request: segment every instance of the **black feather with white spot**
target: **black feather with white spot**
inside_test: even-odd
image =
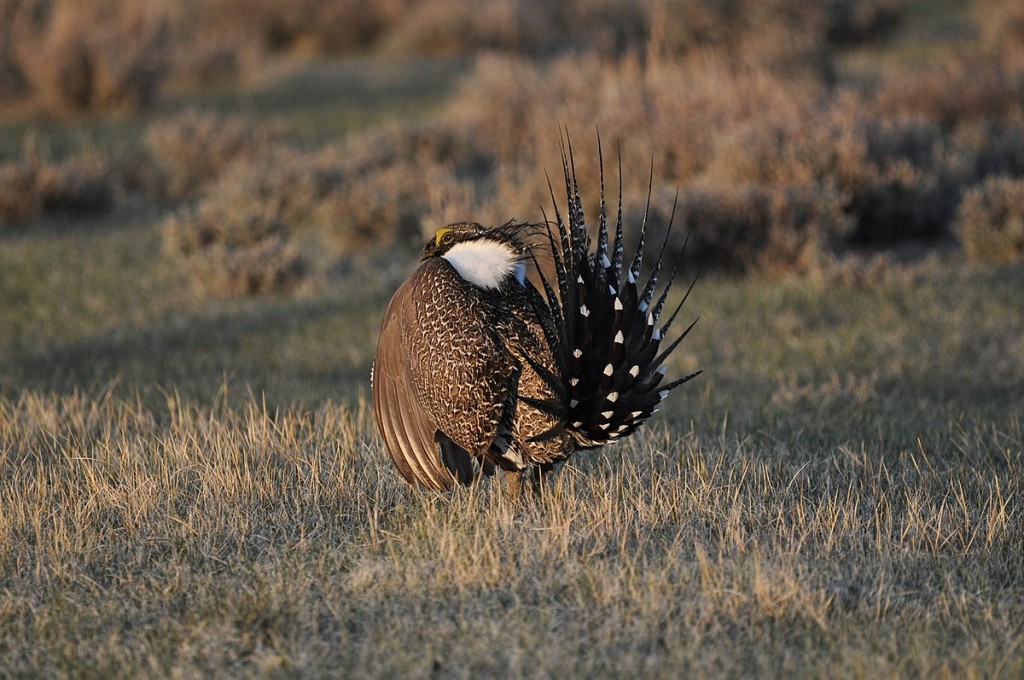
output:
[[[672,272],[655,300],[671,219],[653,269],[641,285],[641,269],[645,253],[648,210],[644,213],[637,249],[628,267],[624,267],[621,167],[614,241],[610,242],[604,190],[603,158],[601,162],[601,203],[596,248],[591,253],[591,238],[583,215],[570,146],[562,154],[567,203],[566,222],[551,192],[555,213],[554,228],[549,234],[554,270],[553,281],[542,279],[543,299],[537,303],[546,305],[554,322],[548,341],[553,350],[560,375],[551,376],[552,388],[561,403],[543,405],[558,418],[560,424],[539,438],[568,430],[581,448],[600,446],[630,434],[655,412],[671,390],[698,375],[700,371],[665,383],[665,361],[688,333],[693,323],[663,349],[662,343],[690,290],[663,324],[662,314],[676,270]]]

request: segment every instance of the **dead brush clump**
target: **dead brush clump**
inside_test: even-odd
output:
[[[440,55],[459,56],[484,51],[500,51],[505,53],[537,56],[571,49],[596,51],[605,54],[615,54],[641,47],[647,34],[650,14],[649,3],[618,0],[571,0],[553,4],[542,0],[487,0],[480,2],[465,0],[430,0],[411,4],[397,16],[379,40],[379,51],[392,56]]]
[[[569,131],[601,130],[607,152],[614,148],[614,163],[621,161],[627,199],[643,201],[653,160],[657,178],[668,183],[688,183],[714,162],[714,145],[726,137],[738,138],[761,120],[807,119],[822,88],[806,80],[793,84],[764,69],[737,64],[709,53],[670,62],[647,63],[632,57],[609,61],[594,55],[569,55],[544,65],[513,58],[491,57],[479,60],[476,68],[464,81],[448,112],[450,121],[466,132],[471,144],[496,160],[496,166],[509,175],[518,167],[524,180],[560,166],[559,147],[560,128],[550,123],[556,119]],[[576,133],[576,168],[582,185],[597,185],[599,167],[596,146]],[[546,198],[543,183],[534,191],[526,208],[532,210]],[[743,177],[743,181],[756,182],[754,177]]]
[[[938,273],[947,270],[951,260],[959,261],[933,249],[922,256],[919,252],[915,257],[902,256],[890,251],[865,251],[849,250],[841,254],[827,256],[818,270],[810,272],[812,278],[831,287],[838,287],[850,290],[869,290],[876,291],[893,286],[915,286],[934,279]]]
[[[41,204],[37,189],[36,180],[37,176],[36,169],[28,163],[15,161],[0,164],[0,224],[5,225],[19,223],[37,216],[41,213]]]
[[[839,200],[846,216],[839,241],[883,249],[906,241],[947,242],[962,189],[992,174],[1020,175],[1024,166],[1024,136],[1019,103],[1024,100],[1024,73],[1018,64],[985,55],[973,47],[917,70],[883,71],[877,89],[852,90],[829,88],[822,77],[769,60],[751,60],[752,51],[710,48],[726,34],[737,40],[760,10],[738,0],[724,3],[683,3],[677,16],[674,2],[654,3],[655,30],[646,57],[607,58],[596,54],[564,55],[545,63],[495,56],[479,59],[475,70],[465,78],[447,115],[494,163],[481,204],[517,215],[531,214],[548,202],[545,186],[534,179],[543,171],[560,168],[558,121],[575,135],[574,153],[581,186],[596,186],[598,167],[595,145],[580,141],[580,130],[599,129],[607,150],[621,148],[626,204],[642,204],[651,160],[659,185],[698,188],[731,215],[754,194],[783,195],[790,186],[818,187],[823,199],[820,214],[830,214]],[[808,35],[835,20],[846,27],[824,42],[869,39],[884,23],[906,12],[906,2],[834,2],[815,20],[779,11],[772,24],[796,35]],[[668,28],[674,19],[693,15],[687,45],[664,42],[674,35],[688,35]],[[737,229],[725,231],[763,247],[762,231]],[[592,214],[598,209],[594,198],[585,208]]]
[[[263,206],[292,232],[315,231],[342,253],[418,241],[423,231],[422,216],[431,214],[438,218],[464,207],[460,216],[464,218],[472,191],[470,180],[457,177],[460,168],[465,173],[485,160],[456,141],[456,133],[427,124],[423,126],[387,127],[349,138],[340,148],[329,148],[317,153],[302,152],[283,146],[259,157],[240,160],[231,166],[231,174],[203,201],[219,201],[223,187],[239,187],[236,192]]]
[[[687,261],[722,271],[773,276],[793,272],[807,273],[820,269],[827,261],[826,257],[850,230],[851,221],[844,211],[844,196],[834,191],[827,191],[816,185],[797,185],[782,187],[766,187],[748,185],[743,187],[687,189],[676,200],[674,192],[664,187],[653,203],[649,217],[653,240],[658,241],[675,208],[674,240],[669,245],[670,261],[680,254],[683,241],[688,238],[685,254]],[[637,225],[642,219],[642,215],[635,213],[630,217]]]
[[[229,39],[242,37],[249,41],[255,41],[260,51],[267,53],[293,51],[327,54],[342,54],[365,50],[375,43],[383,32],[407,14],[412,4],[409,0],[376,0],[368,2],[349,0],[297,0],[290,2],[280,2],[276,0],[251,0],[242,4],[231,0],[191,0],[193,12],[202,12],[205,18],[205,26],[198,32],[223,36]]]
[[[993,176],[966,192],[958,210],[954,230],[960,241],[969,260],[976,262],[1015,262],[1024,260],[1024,179],[999,176]]]
[[[84,152],[59,162],[48,161],[41,156],[28,138],[23,159],[0,164],[0,224],[18,224],[46,215],[58,214],[80,216],[103,214],[113,208],[120,182],[117,172],[108,158],[93,152]]]
[[[456,178],[450,166],[424,159],[391,165],[363,175],[353,175],[345,186],[327,196],[318,210],[318,221],[335,244],[346,252],[372,247],[384,248],[394,244],[418,243],[425,232],[472,214],[470,209],[473,193],[472,182]],[[428,214],[432,220],[429,224],[423,220]]]
[[[79,215],[103,214],[113,207],[115,199],[115,179],[112,169],[106,159],[96,154],[86,154],[71,158],[61,163],[44,165],[38,169],[37,184],[42,211],[47,214],[56,213]]]
[[[371,2],[312,0],[281,2],[274,0],[253,0],[241,3],[230,0],[188,0],[177,4],[174,23],[175,39],[169,85],[181,89],[244,81],[260,74],[261,69],[276,56],[284,54],[319,55],[340,55],[367,51],[407,8],[409,0],[380,0]],[[193,18],[198,16],[204,17],[197,26]]]
[[[16,101],[27,95],[30,90],[24,74],[17,61],[13,48],[15,41],[14,36],[22,9],[18,0],[0,0],[0,103]]]
[[[217,33],[201,31],[184,40],[174,40],[170,62],[173,67],[168,73],[166,86],[168,90],[183,92],[237,85],[245,85],[258,77],[262,67],[266,66],[266,56],[259,42],[251,36],[237,32],[223,32]]]
[[[906,0],[836,0],[812,6],[797,0],[571,0],[557,4],[538,0],[427,0],[375,0],[368,2],[318,0],[234,2],[230,0],[107,0],[85,3],[74,0],[1,0],[0,5],[0,105],[20,100],[50,111],[146,106],[167,82],[179,88],[235,81],[257,74],[273,57],[283,54],[324,55],[367,53],[413,58],[425,55],[465,56],[495,51],[531,58],[569,52],[589,52],[608,57],[645,53],[653,59],[672,59],[710,49],[720,51],[743,63],[821,76],[830,73],[832,47],[876,38],[901,20]]]
[[[390,126],[350,138],[345,144],[340,165],[343,183],[324,200],[320,213],[320,224],[344,250],[397,243],[418,242],[424,233],[451,221],[470,218],[475,201],[474,175],[489,170],[492,161],[486,153],[466,142],[464,134],[454,127],[427,123],[422,125]],[[423,216],[430,216],[433,222],[425,225]]]
[[[826,19],[825,28],[828,43],[835,45],[848,45],[883,39],[899,26],[906,15],[908,0],[828,0],[825,4]]]
[[[176,116],[152,123],[146,134],[146,144],[155,164],[164,176],[164,194],[171,198],[183,198],[197,195],[220,175],[224,168],[236,160],[256,157],[281,142],[281,133],[272,126],[254,126],[238,116],[227,116],[196,110],[190,110]]]
[[[197,206],[169,219],[163,227],[168,251],[186,261],[201,286],[221,295],[254,294],[291,289],[313,266],[329,257],[419,242],[424,230],[438,226],[423,224],[424,214],[439,219],[468,219],[474,193],[471,181],[457,176],[458,161],[471,165],[480,161],[475,155],[461,157],[462,148],[450,135],[428,126],[421,130],[409,126],[399,131],[390,128],[351,138],[343,147],[314,153],[300,151],[283,144],[258,155],[238,157],[201,198]]]
[[[24,82],[24,88],[14,88],[14,96],[29,100],[29,105],[51,111],[77,111],[99,108],[133,108],[149,104],[158,91],[167,72],[170,40],[170,22],[166,4],[160,0],[110,0],[103,2],[82,3],[75,0],[27,0],[22,2],[9,1],[0,15],[8,20],[4,35],[7,46],[3,50],[14,79]]]
[[[993,175],[1024,176],[1024,118],[1012,118],[1007,118],[968,123],[958,126],[953,135],[953,141],[958,153],[971,160],[976,177],[983,178]]]
[[[967,160],[955,152],[948,137],[934,123],[922,118],[867,119],[859,123],[864,146],[863,171],[852,177],[850,182],[838,186],[851,195],[849,211],[856,219],[856,228],[851,236],[856,242],[883,245],[909,239],[938,239],[948,234],[948,226],[956,208],[959,188],[972,174]]]
[[[552,118],[563,122],[568,130],[602,130],[606,154],[615,149],[609,165],[621,163],[625,204],[634,208],[645,203],[652,160],[654,165],[656,222],[668,219],[674,187],[691,186],[681,197],[678,216],[694,229],[689,251],[694,258],[732,272],[812,270],[817,259],[849,235],[857,217],[849,213],[851,190],[870,175],[865,127],[853,124],[822,104],[826,94],[820,85],[801,79],[794,83],[770,72],[706,54],[673,62],[642,63],[632,58],[610,61],[591,56],[565,56],[546,67],[503,58],[484,59],[467,79],[449,113],[478,147],[494,158],[495,204],[512,215],[530,215],[549,202],[546,185],[535,180],[541,171],[559,167],[559,129],[549,125]],[[597,145],[577,137],[573,148],[580,186],[599,185]],[[680,251],[687,229],[676,229],[669,250]],[[597,211],[596,194],[585,207],[591,215]]]
[[[392,28],[382,42],[381,49],[387,55],[406,55],[425,54],[439,56],[456,56],[483,49],[531,53],[551,50],[559,38],[558,28],[551,20],[555,4],[540,2],[509,2],[502,0],[475,2],[471,0],[430,0],[412,6],[406,17]]]
[[[822,3],[805,3],[796,0],[655,0],[646,19],[647,30],[646,47],[649,55],[670,60],[712,49],[743,63],[764,66],[776,71],[832,77],[831,55],[834,48],[881,39],[901,24],[907,8],[907,0],[832,0]]]
[[[946,131],[966,122],[999,119],[1020,114],[1021,103],[1024,99],[1024,66],[1019,62],[1004,63],[998,56],[983,55],[968,51],[947,56],[917,71],[894,68],[882,74],[882,82],[872,101],[873,112],[880,117],[925,117],[937,123]]]
[[[991,54],[1000,56],[1006,64],[1020,64],[1019,58],[1024,55],[1024,5],[1018,2],[1008,2],[1004,0],[974,0],[971,4],[971,15],[980,30],[982,44]]]
[[[290,290],[301,280],[305,266],[277,212],[251,195],[243,183],[225,183],[197,205],[167,219],[163,226],[165,246],[172,254],[182,256],[193,276],[197,286],[214,294],[223,296],[280,292]]]
[[[870,110],[870,103],[854,93],[843,93],[831,100],[806,99],[803,103],[775,110],[767,109],[761,117],[732,124],[727,119],[711,137],[709,159],[697,180],[717,187],[748,183],[766,187],[812,183],[845,196],[845,208],[855,227],[847,233],[852,240],[863,243],[886,244],[914,238],[931,239],[943,237],[957,203],[957,189],[972,173],[968,156],[959,152],[935,122],[923,117],[878,117]]]
[[[872,171],[867,165],[868,146],[864,117],[859,113],[860,101],[855,95],[845,93],[834,101],[826,101],[822,92],[810,91],[781,105],[766,101],[767,105],[760,116],[745,116],[734,121],[726,120],[717,132],[711,134],[705,164],[696,180],[720,186],[744,183],[772,186],[815,183],[849,188],[865,179]]]
[[[343,156],[348,171],[355,174],[365,174],[377,169],[395,165],[407,160],[423,159],[432,162],[450,164],[466,173],[488,170],[493,161],[490,150],[479,144],[456,126],[428,120],[423,122],[400,124],[390,124],[349,137],[345,143]]]

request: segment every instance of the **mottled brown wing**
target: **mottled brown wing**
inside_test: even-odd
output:
[[[498,338],[494,314],[476,288],[464,281],[444,259],[434,258],[426,261],[397,291],[386,312],[380,338],[374,376],[374,407],[379,427],[393,459],[405,478],[436,488],[449,488],[453,477],[443,465],[434,437],[438,429],[456,444],[475,456],[483,455],[493,443],[519,369]]]
[[[434,438],[436,425],[418,402],[411,385],[407,361],[403,360],[402,317],[404,310],[410,303],[409,281],[398,289],[384,315],[372,376],[372,393],[375,418],[387,450],[402,476],[411,483],[439,490],[451,488],[452,476],[442,465]]]

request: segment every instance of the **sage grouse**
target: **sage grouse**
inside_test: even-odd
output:
[[[602,168],[600,212],[596,250],[592,251],[570,154],[562,157],[567,199],[567,223],[555,203],[555,221],[541,225],[510,223],[491,228],[467,221],[441,228],[424,246],[421,265],[397,290],[385,311],[372,376],[373,406],[378,427],[398,471],[407,481],[441,491],[502,469],[514,494],[528,481],[533,484],[576,450],[604,446],[632,433],[654,412],[672,389],[695,377],[696,373],[666,383],[664,361],[693,327],[693,323],[665,348],[660,346],[682,303],[663,324],[660,320],[672,278],[655,298],[664,245],[645,282],[639,281],[647,219],[645,211],[637,248],[630,264],[624,267],[621,180],[614,243],[610,244]],[[545,257],[551,262],[546,275],[537,262]]]

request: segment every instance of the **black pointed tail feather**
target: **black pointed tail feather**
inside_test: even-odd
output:
[[[660,245],[656,262],[646,281],[641,283],[640,271],[644,259],[650,203],[650,190],[640,229],[638,246],[628,267],[623,266],[623,235],[621,157],[619,163],[619,193],[614,240],[610,239],[604,182],[603,156],[599,146],[601,198],[596,247],[591,251],[591,239],[584,216],[569,140],[562,143],[562,164],[567,209],[563,216],[549,178],[549,189],[554,207],[554,220],[549,223],[548,240],[555,275],[546,278],[541,274],[543,291],[540,303],[546,305],[556,338],[548,340],[555,356],[558,375],[543,376],[552,387],[557,401],[535,405],[559,420],[550,433],[568,430],[580,447],[601,446],[630,434],[655,412],[671,390],[698,375],[701,371],[661,384],[666,372],[665,362],[692,327],[693,323],[663,349],[662,339],[680,309],[676,308],[667,323],[659,325],[661,313],[679,263],[674,267],[654,302],[669,234]],[[652,164],[650,184],[654,185]]]

